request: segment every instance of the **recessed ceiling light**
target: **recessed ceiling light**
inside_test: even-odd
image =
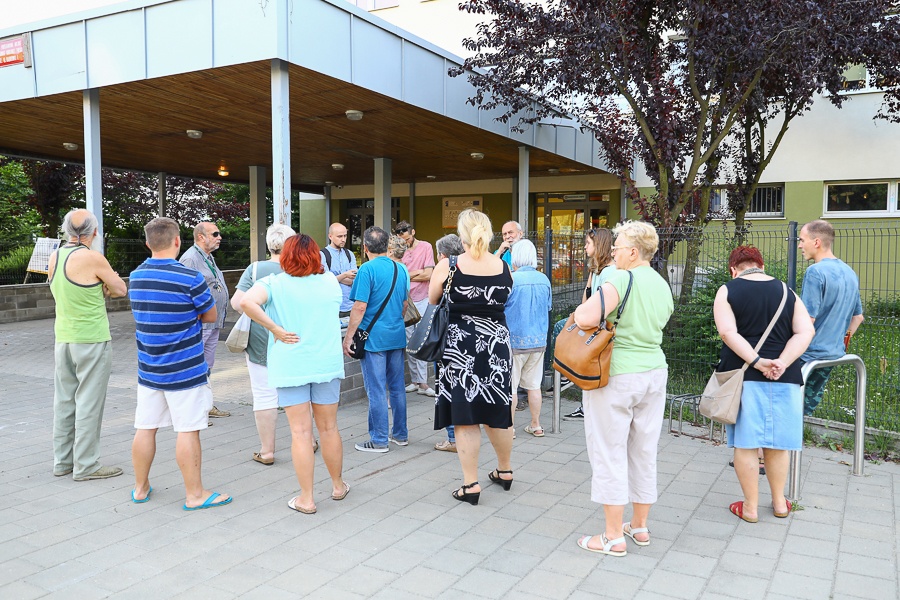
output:
[[[484,153],[478,152],[472,152],[470,155],[473,160],[481,160],[485,157]]]
[[[550,168],[549,170],[548,168],[548,173],[555,175],[560,173],[560,169],[556,168]]]
[[[63,145],[64,149],[68,150],[69,151],[75,151],[79,148],[78,144],[69,142],[64,142]]]
[[[437,177],[434,175],[428,175],[427,174],[426,179],[432,180],[435,180]]]
[[[335,163],[331,165],[334,170],[339,171],[344,169],[344,164],[339,163]]]
[[[332,181],[325,181],[324,184],[326,186],[332,186],[336,183]]]
[[[202,138],[203,134],[203,132],[199,130],[189,129],[190,130],[186,130],[186,133],[189,138],[194,139],[198,139]]]
[[[348,119],[352,121],[359,121],[363,119],[364,113],[358,110],[348,110],[344,112]]]

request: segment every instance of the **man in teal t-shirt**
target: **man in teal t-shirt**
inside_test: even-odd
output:
[[[354,445],[358,451],[383,453],[388,451],[389,441],[401,446],[408,446],[408,437],[404,372],[404,354],[406,338],[403,316],[409,288],[409,276],[405,266],[387,257],[389,234],[379,227],[369,227],[364,234],[364,250],[369,260],[359,268],[350,291],[350,299],[354,302],[343,346],[345,354],[349,354],[350,343],[358,328],[370,332],[365,344],[365,355],[360,360],[364,383],[369,401],[369,441]],[[373,326],[373,321],[383,304],[384,309]],[[393,414],[393,427],[389,429],[389,412]],[[390,394],[390,404],[385,392],[386,387]]]

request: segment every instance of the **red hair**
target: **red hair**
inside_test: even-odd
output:
[[[320,254],[320,249],[316,242],[309,236],[305,234],[297,234],[287,239],[284,243],[280,257],[280,264],[285,273],[295,277],[302,277],[323,272]]]
[[[764,264],[763,258],[760,252],[756,247],[750,246],[737,246],[731,253],[729,259],[729,268],[736,268],[741,265],[751,263],[758,268],[762,268]]]

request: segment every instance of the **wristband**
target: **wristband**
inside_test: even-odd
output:
[[[761,358],[758,354],[757,357],[749,364],[749,368],[753,368]]]

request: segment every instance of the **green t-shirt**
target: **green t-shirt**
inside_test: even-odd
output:
[[[264,327],[252,321],[247,349],[250,361],[263,366],[267,366],[267,352],[269,333]],[[284,272],[278,262],[270,261],[259,261],[257,267],[256,282],[270,275]],[[245,292],[249,290],[254,283],[252,274],[253,263],[244,271],[237,285],[237,289]]]
[[[629,283],[629,272],[634,276],[632,288],[617,328],[614,349],[612,355],[610,372],[612,376],[630,373],[638,373],[667,367],[666,358],[661,348],[662,332],[674,309],[672,293],[664,279],[651,266],[641,266],[629,271],[618,270],[611,273],[607,281],[615,287],[621,301],[624,297]],[[615,309],[609,316],[609,321],[615,321]]]

